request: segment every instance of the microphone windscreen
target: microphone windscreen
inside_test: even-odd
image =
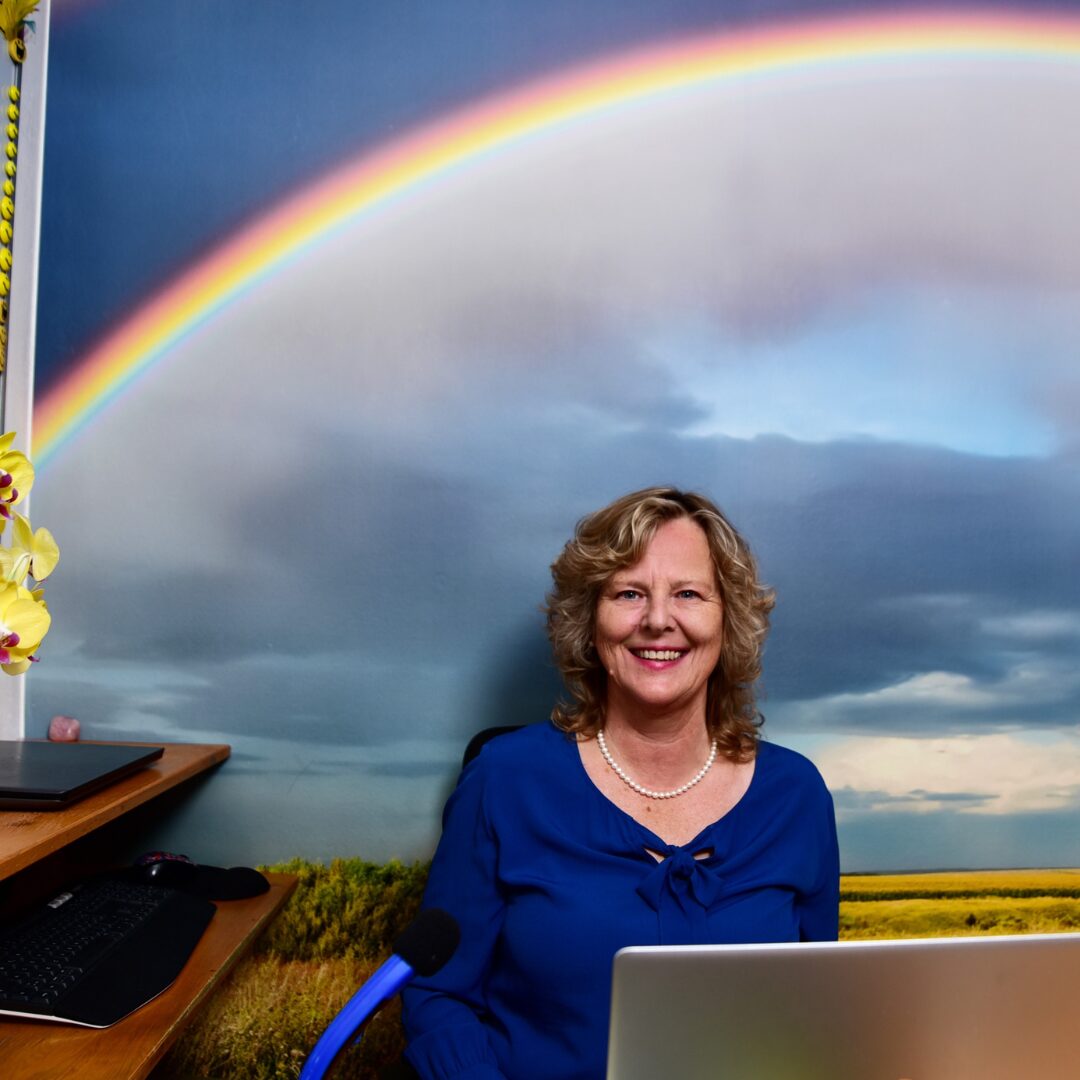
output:
[[[437,908],[431,908],[422,911],[394,942],[392,951],[409,965],[418,975],[429,976],[440,970],[453,955],[460,940],[460,929],[455,919],[449,913]]]

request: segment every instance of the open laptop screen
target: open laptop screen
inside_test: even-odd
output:
[[[763,945],[640,947],[624,949],[615,956],[607,1080],[654,1080],[659,1077],[699,1080],[1073,1080],[1078,1076],[1074,1019],[1080,1012],[1080,934],[1043,935]]]

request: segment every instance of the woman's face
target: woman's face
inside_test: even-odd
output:
[[[723,607],[705,532],[689,518],[677,518],[661,524],[638,563],[614,574],[601,593],[595,616],[595,646],[608,676],[608,708],[655,715],[695,707],[704,715],[708,679],[718,663],[723,639]]]

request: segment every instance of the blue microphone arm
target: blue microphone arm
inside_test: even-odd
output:
[[[407,984],[414,974],[413,968],[397,955],[391,955],[360,988],[346,1004],[327,1028],[308,1057],[300,1074],[299,1080],[320,1080],[350,1037],[384,1002],[395,995]]]
[[[453,917],[441,909],[431,908],[422,911],[394,942],[392,954],[359,989],[345,1005],[327,1028],[304,1064],[298,1080],[320,1080],[350,1037],[384,1002],[398,993],[415,975],[430,976],[441,970],[456,950],[460,937],[460,929]]]

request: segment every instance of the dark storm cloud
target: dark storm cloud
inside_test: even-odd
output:
[[[1074,548],[1080,527],[1076,473],[1062,460],[1000,460],[895,446],[855,445],[809,448],[792,445],[778,448],[778,458],[795,455],[814,461],[821,481],[802,493],[775,493],[763,506],[761,549],[767,572],[782,597],[770,652],[770,688],[778,696],[811,696],[890,683],[922,671],[945,669],[978,677],[1001,673],[1002,656],[1009,651],[1026,652],[1031,643],[1021,639],[989,641],[981,629],[982,621],[995,615],[1043,608],[1068,612],[1080,611],[1080,585]],[[1065,644],[1059,640],[1039,647],[1058,654]]]
[[[906,810],[917,809],[928,804],[949,804],[954,810],[972,810],[990,806],[999,796],[993,793],[963,792],[933,792],[917,789],[901,794],[870,790],[857,790],[849,787],[832,790],[834,805],[838,814],[850,819],[851,815],[868,812]]]
[[[718,500],[750,540],[779,599],[766,655],[765,708],[792,723],[813,714],[815,728],[857,725],[879,730],[980,729],[1003,724],[1058,725],[1076,722],[1080,689],[1063,677],[1076,652],[1069,618],[1080,618],[1074,539],[1080,532],[1080,497],[1075,471],[1062,459],[996,459],[866,441],[813,445],[775,438],[748,440],[680,437],[657,427],[567,439],[557,428],[532,424],[511,444],[489,430],[463,451],[434,433],[428,468],[377,459],[357,468],[346,442],[328,440],[304,464],[321,481],[306,496],[302,535],[276,526],[276,503],[240,489],[232,513],[238,551],[258,547],[260,573],[161,572],[135,576],[129,606],[102,622],[100,612],[117,598],[101,578],[57,575],[50,601],[68,611],[52,633],[78,641],[88,661],[136,657],[149,668],[172,666],[186,677],[143,706],[171,723],[285,739],[302,732],[312,743],[387,745],[408,736],[463,739],[478,727],[545,716],[558,689],[537,610],[548,584],[547,567],[580,515],[637,486],[669,482],[706,491]],[[132,701],[131,688],[81,690],[104,711]],[[914,681],[914,696],[866,697]],[[916,680],[942,671],[954,681],[936,689]],[[816,702],[832,703],[825,714],[801,712]],[[46,699],[70,712],[51,689]]]

